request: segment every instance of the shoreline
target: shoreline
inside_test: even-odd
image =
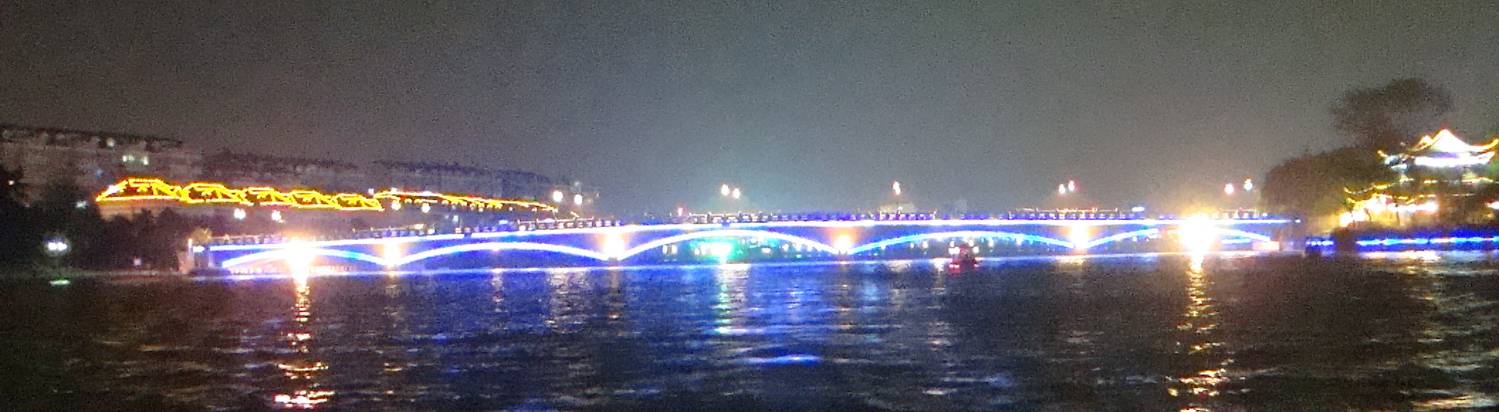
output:
[[[187,275],[176,271],[154,270],[85,270],[70,268],[6,267],[8,268],[0,268],[0,282],[13,283],[23,283],[32,281],[45,282],[61,279],[73,280],[92,279],[119,279],[123,280],[140,279],[165,279],[176,278],[187,279]]]

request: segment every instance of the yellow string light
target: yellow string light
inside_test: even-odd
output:
[[[482,211],[521,209],[552,212],[557,210],[555,206],[527,200],[499,199],[428,192],[383,191],[370,196],[353,193],[326,194],[313,190],[301,189],[284,192],[269,187],[231,188],[221,183],[195,182],[180,187],[155,178],[127,178],[105,189],[94,198],[98,203],[116,202],[171,201],[187,204],[232,204],[250,206],[283,206],[298,209],[312,209],[346,211],[386,211],[382,200],[393,203],[433,203]]]

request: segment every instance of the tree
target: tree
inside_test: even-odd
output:
[[[1271,212],[1303,216],[1324,216],[1343,210],[1345,195],[1343,188],[1363,188],[1377,182],[1387,181],[1393,178],[1393,173],[1367,148],[1349,147],[1321,153],[1306,155],[1286,160],[1268,171],[1262,187],[1262,200]]]
[[[18,265],[29,261],[36,253],[29,241],[33,236],[34,229],[29,211],[24,205],[24,187],[22,183],[23,174],[18,170],[12,170],[0,164],[0,229],[0,255],[0,266]]]
[[[1373,149],[1392,150],[1411,143],[1424,134],[1429,134],[1441,126],[1445,116],[1453,110],[1453,99],[1445,89],[1419,78],[1396,79],[1380,88],[1361,88],[1348,91],[1332,105],[1333,125],[1336,130],[1354,141],[1355,145]]]
[[[63,258],[63,262],[75,267],[93,268],[97,261],[96,253],[101,250],[107,250],[111,245],[99,243],[105,227],[96,207],[90,202],[88,193],[78,185],[72,177],[60,176],[46,182],[30,208],[30,215],[38,237],[31,240],[38,248],[43,238],[49,236],[62,236],[70,242],[72,247],[69,253]]]

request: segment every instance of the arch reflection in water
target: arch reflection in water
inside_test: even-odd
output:
[[[335,391],[322,389],[317,381],[318,375],[327,369],[328,365],[316,359],[312,354],[313,331],[310,326],[312,318],[309,276],[304,273],[299,273],[293,277],[295,297],[292,314],[292,321],[283,338],[291,350],[290,358],[277,365],[284,375],[291,389],[287,392],[275,394],[272,401],[283,408],[312,409],[329,402]]]

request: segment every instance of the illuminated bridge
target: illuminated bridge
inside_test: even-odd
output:
[[[647,224],[627,224],[616,221],[555,222],[459,229],[448,232],[405,230],[374,231],[337,239],[305,239],[290,237],[220,238],[193,249],[196,266],[226,269],[235,272],[279,272],[311,267],[327,270],[412,270],[454,268],[681,264],[856,259],[919,259],[946,258],[964,243],[978,256],[1018,256],[1215,250],[1277,249],[1290,220],[1259,215],[1217,218],[1151,218],[1102,214],[1093,218],[1052,218],[1033,216],[1009,216],[1001,218],[949,219],[930,215],[820,216],[749,215],[735,218]]]

